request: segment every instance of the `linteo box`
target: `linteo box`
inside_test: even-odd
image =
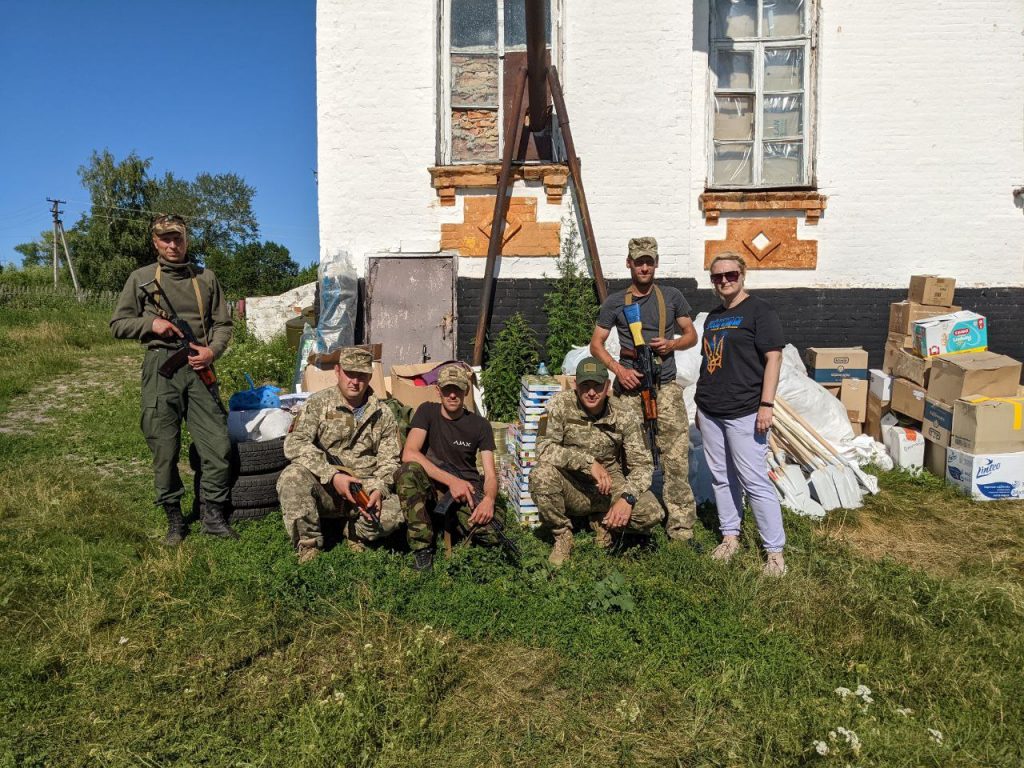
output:
[[[932,276],[934,275],[916,275],[911,277],[908,295],[908,301],[926,305],[952,307],[955,285],[955,278]]]
[[[922,357],[927,357],[945,354],[973,352],[987,350],[987,322],[985,317],[976,313],[964,310],[919,321],[914,324],[914,351]]]
[[[923,358],[904,350],[896,350],[891,357],[892,375],[897,378],[904,378],[923,386],[927,386],[933,358]]]
[[[905,379],[894,379],[892,394],[892,399],[890,404],[891,410],[904,415],[918,422],[923,421],[926,392],[924,387]]]
[[[947,480],[956,485],[976,499],[985,501],[990,500],[1001,500],[1024,499],[1024,452],[985,454],[974,454],[950,447],[947,452]]]
[[[805,359],[809,376],[818,383],[839,383],[846,378],[868,380],[868,353],[861,347],[827,348],[810,347],[806,350]]]
[[[993,398],[981,396],[958,399],[953,407],[951,446],[970,453],[1002,453],[1024,451],[1024,397]]]
[[[847,411],[850,423],[860,423],[865,422],[868,392],[868,382],[860,379],[844,379],[840,386],[840,399]]]
[[[1012,397],[1016,396],[1022,368],[1021,363],[1007,356],[989,352],[938,357],[934,359],[928,386],[928,396],[952,406],[959,398],[969,396]]]
[[[944,447],[949,446],[953,420],[953,407],[931,398],[926,398],[922,423],[922,431],[926,439]]]
[[[869,370],[869,393],[875,395],[878,400],[886,402],[891,400],[892,381],[893,377],[880,370],[874,369]]]
[[[929,306],[910,301],[903,301],[890,304],[889,335],[912,336],[914,323],[918,321],[960,310],[959,306],[946,307],[942,306]]]
[[[947,453],[947,447],[933,442],[926,438],[925,442],[924,457],[924,468],[930,473],[940,478],[946,479]]]

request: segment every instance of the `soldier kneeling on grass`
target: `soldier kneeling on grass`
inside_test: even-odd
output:
[[[557,567],[570,556],[573,546],[572,517],[587,517],[598,546],[606,550],[612,545],[612,532],[630,530],[645,534],[661,522],[664,512],[650,489],[654,462],[644,440],[642,423],[634,411],[609,397],[609,377],[607,367],[594,357],[587,357],[577,366],[575,391],[560,392],[549,402],[547,414],[542,418],[537,450],[537,464],[530,475],[529,486],[543,526],[552,532],[555,544],[548,560]],[[623,471],[623,458],[629,474]]]
[[[324,546],[321,518],[340,518],[344,520],[344,537],[349,549],[362,551],[366,542],[384,538],[401,526],[402,514],[398,500],[392,493],[391,479],[399,465],[400,446],[397,424],[391,410],[368,389],[373,365],[370,352],[357,348],[342,348],[321,362],[334,362],[338,384],[311,395],[284,444],[284,453],[292,463],[281,472],[277,486],[285,529],[297,551],[300,564],[313,559]],[[368,498],[366,508],[359,507],[359,485]]]
[[[414,555],[414,568],[420,572],[432,568],[435,545],[434,512],[443,520],[447,530],[468,537],[470,541],[487,546],[496,546],[501,542],[490,524],[495,515],[503,527],[504,519],[495,506],[498,490],[494,456],[495,444],[492,426],[486,419],[467,410],[464,405],[471,381],[468,369],[463,364],[451,364],[441,369],[436,384],[442,403],[423,403],[416,409],[402,455],[403,464],[396,475],[396,489],[406,518],[408,544]],[[478,473],[476,461],[479,451],[483,470],[483,477]]]

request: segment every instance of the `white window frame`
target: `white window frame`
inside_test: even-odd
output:
[[[498,155],[491,160],[452,160],[452,137],[451,114],[453,106],[451,99],[451,34],[452,0],[439,0],[438,27],[438,48],[437,151],[438,165],[469,165],[494,162],[500,162],[504,139],[506,116],[504,106],[504,73],[505,43],[504,12],[505,4],[513,2],[521,3],[523,0],[495,0],[497,11],[498,94],[497,100],[498,124]],[[560,40],[562,0],[549,0],[549,8],[551,32],[551,62],[557,62],[560,51]],[[479,52],[488,52],[492,49],[481,48]]]
[[[742,38],[716,37],[717,15],[715,5],[719,0],[710,2],[709,35],[710,46],[707,100],[707,171],[706,188],[710,190],[764,190],[815,187],[815,136],[817,4],[816,0],[804,0],[804,34],[784,37],[765,37],[760,34],[763,21],[763,0],[757,0],[757,36]],[[792,48],[803,47],[803,95],[802,118],[803,134],[801,160],[802,178],[793,184],[782,185],[763,182],[764,128],[764,65],[765,51],[775,48]],[[745,144],[746,140],[722,140],[718,142],[714,139],[716,95],[754,95],[754,133],[752,141],[752,178],[749,184],[717,183],[714,178],[715,144]],[[720,52],[753,52],[752,89],[717,88],[718,56]],[[771,96],[794,95],[798,92],[771,92]]]

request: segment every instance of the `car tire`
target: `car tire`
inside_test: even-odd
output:
[[[230,458],[231,470],[234,476],[258,475],[280,471],[289,463],[285,456],[283,448],[285,437],[260,442],[252,441],[232,444]],[[194,443],[189,446],[189,464],[192,470],[197,473],[201,471],[201,462],[197,448]]]

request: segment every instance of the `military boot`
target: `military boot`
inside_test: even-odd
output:
[[[203,508],[201,519],[203,533],[223,538],[238,539],[239,535],[227,524],[225,504],[219,503],[214,503],[206,501]]]
[[[414,556],[413,569],[418,572],[422,572],[431,571],[433,567],[434,551],[432,548],[425,548],[415,551]]]
[[[549,562],[556,567],[561,566],[570,556],[573,546],[573,535],[571,527],[553,530],[554,542],[553,548],[549,556]]]
[[[353,552],[360,553],[364,552],[366,548],[365,544],[356,532],[356,520],[349,520],[345,526],[345,543],[348,549]]]
[[[319,548],[315,539],[300,539],[297,546],[297,553],[298,561],[300,565],[310,562],[318,556],[319,552]]]
[[[594,534],[594,540],[596,545],[599,549],[606,550],[610,549],[613,544],[612,534],[602,523],[602,515],[595,515],[590,518],[589,523],[590,527]]]
[[[187,528],[179,502],[169,503],[164,505],[164,510],[167,517],[168,527],[168,531],[163,541],[166,546],[175,547],[181,544],[187,532]]]

